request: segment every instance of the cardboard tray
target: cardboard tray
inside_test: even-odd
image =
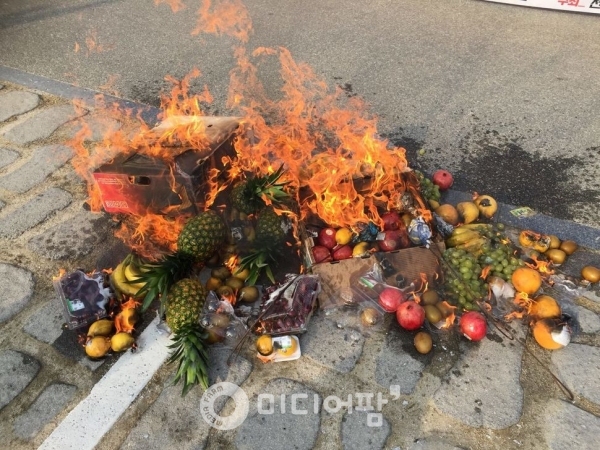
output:
[[[430,285],[441,275],[441,268],[435,250],[421,247],[413,247],[391,252],[381,253],[376,253],[368,257],[360,258],[353,258],[335,262],[317,264],[312,267],[311,272],[320,276],[322,289],[319,299],[320,309],[329,309],[344,305],[344,298],[352,295],[352,287],[356,285],[358,278],[367,272],[378,262],[384,259],[394,268],[393,273],[386,278],[386,283],[396,287],[398,280],[403,279],[407,285],[414,281],[420,280],[422,272],[427,275],[427,280]],[[442,253],[445,247],[443,241],[436,245]]]

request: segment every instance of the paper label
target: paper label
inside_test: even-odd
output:
[[[552,9],[575,12],[590,13],[600,14],[600,0],[484,0],[491,2],[540,8]]]

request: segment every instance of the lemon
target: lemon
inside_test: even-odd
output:
[[[353,234],[351,230],[347,228],[344,227],[337,230],[335,236],[336,243],[339,245],[345,245],[349,244],[352,238]]]
[[[369,243],[367,242],[359,242],[353,249],[352,256],[355,257],[359,257],[364,255],[367,254],[369,247]]]

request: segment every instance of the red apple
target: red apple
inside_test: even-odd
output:
[[[349,245],[343,245],[333,251],[332,254],[334,260],[340,260],[352,258],[353,248]]]
[[[379,295],[379,305],[387,312],[395,312],[399,307],[402,303],[406,301],[404,294],[400,289],[396,288],[390,286],[385,288]]]
[[[470,340],[475,341],[480,341],[486,336],[487,330],[487,321],[483,315],[474,311],[469,311],[461,316],[459,323],[460,330],[463,335]]]
[[[329,249],[333,249],[337,244],[335,237],[336,233],[336,230],[332,228],[324,228],[319,232],[317,240],[318,244]]]
[[[405,329],[411,331],[418,329],[424,324],[425,318],[425,310],[418,304],[411,300],[405,302],[400,305],[396,312],[396,318],[400,326]]]
[[[398,230],[401,219],[397,212],[391,211],[392,212],[387,212],[383,214],[381,218],[384,222],[383,229],[386,230]]]
[[[317,263],[328,262],[332,261],[332,257],[329,249],[325,247],[321,246],[314,246],[312,249],[313,256],[316,264]]]
[[[454,180],[452,174],[446,170],[440,169],[435,172],[432,177],[432,182],[439,187],[440,190],[444,191],[448,189],[452,186]]]

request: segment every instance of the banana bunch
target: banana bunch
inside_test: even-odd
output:
[[[489,233],[492,229],[492,224],[481,224],[465,224],[455,228],[450,237],[445,242],[447,247],[461,249],[475,255],[483,251],[484,246],[490,245],[490,241],[485,234]]]
[[[144,285],[145,283],[136,282],[139,278],[141,274],[138,265],[138,260],[130,253],[113,271],[110,278],[113,288],[119,293],[125,296],[137,298],[137,294]]]

